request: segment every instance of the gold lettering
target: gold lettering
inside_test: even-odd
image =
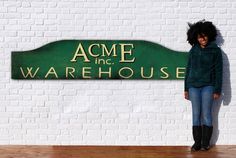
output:
[[[107,65],[111,65],[112,63],[111,64],[111,59],[107,59],[106,62]]]
[[[106,63],[105,59],[103,59],[95,58],[95,64],[106,64]]]
[[[159,70],[161,70],[161,72],[165,74],[165,76],[161,76],[161,78],[168,78],[169,76],[169,74],[163,70],[169,68],[167,67],[163,67]]]
[[[81,43],[80,42],[79,46],[78,46],[73,58],[69,61],[74,62],[78,61],[77,60],[77,57],[84,57],[84,62],[90,62],[90,61],[86,55],[86,54],[83,47]]]
[[[46,75],[45,76],[46,79],[48,76],[49,75],[55,75],[56,78],[58,78],[58,76],[54,68],[52,66],[48,71]]]
[[[109,78],[111,78],[111,67],[109,67],[109,71],[108,72],[106,71],[101,71],[101,67],[99,67],[99,78],[101,78],[101,74],[109,74]]]
[[[105,51],[108,57],[109,56],[110,56],[111,53],[114,52],[114,56],[113,54],[114,57],[117,56],[116,51],[116,44],[113,44],[109,52],[105,44],[101,44],[102,48],[102,56],[105,56]]]
[[[27,74],[25,74],[22,67],[20,67],[21,72],[24,78],[28,78],[26,77],[30,76],[30,78],[34,78],[37,73],[39,69],[39,66],[34,73],[33,75],[31,72],[33,68],[34,67],[29,67],[31,68],[27,67]]]
[[[92,50],[94,46],[96,46],[100,48],[100,45],[98,44],[91,44],[88,49],[90,55],[94,57],[98,57],[100,55],[98,54],[96,55],[92,53],[94,53]]]
[[[182,71],[179,70],[185,70],[185,68],[183,67],[177,67],[176,70],[176,78],[184,78],[184,76],[179,76],[179,74],[184,74],[186,72]]]
[[[131,68],[127,67],[124,67],[119,70],[119,75],[124,78],[126,78],[126,79],[131,77],[133,74],[133,70]],[[121,74],[121,71],[125,69],[127,69],[131,71],[131,74],[129,76],[125,76]]]
[[[68,78],[68,74],[71,74],[69,75],[73,77],[71,78],[75,78],[73,74],[75,72],[75,68],[71,67],[66,67],[66,78]],[[73,71],[69,71],[69,69],[71,70]]]
[[[132,49],[134,48],[133,44],[120,44],[121,48],[121,58],[120,62],[134,62],[135,58],[135,57],[132,59],[128,59],[124,58],[127,57],[125,55],[127,54],[132,55]],[[131,49],[127,50],[125,50],[125,46],[126,48],[127,46],[131,46]]]
[[[144,78],[152,78],[153,76],[153,67],[151,67],[151,71],[150,76],[144,76],[144,69],[145,68],[141,67],[141,77]]]
[[[86,71],[86,69],[89,70],[91,70],[91,67],[83,67],[82,70],[82,77],[85,78],[91,78],[91,76],[86,76],[86,73],[90,75],[91,72],[90,71]]]

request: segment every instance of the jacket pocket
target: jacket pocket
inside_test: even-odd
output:
[[[203,71],[202,74],[201,78],[199,79],[202,83],[203,82],[207,83],[212,82],[212,75],[211,71]]]

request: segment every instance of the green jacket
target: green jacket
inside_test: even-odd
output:
[[[223,65],[221,49],[217,46],[215,42],[210,42],[205,48],[201,48],[199,44],[194,45],[189,52],[189,54],[188,63],[186,68],[185,83],[184,85],[185,91],[188,91],[189,87],[193,86],[194,87],[198,87],[210,85],[214,86],[214,93],[216,93],[220,94],[222,89],[222,69]]]

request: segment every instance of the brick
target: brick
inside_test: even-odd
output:
[[[235,3],[230,1],[226,2],[222,0],[216,1],[210,0],[202,2],[190,2],[186,0],[172,1],[145,1],[141,0],[119,1],[81,1],[77,2],[73,0],[50,1],[27,1],[29,2],[5,0],[0,2],[0,32],[2,36],[0,40],[1,49],[0,54],[0,123],[0,144],[97,144],[102,145],[106,144],[149,145],[157,144],[162,145],[191,145],[193,140],[191,134],[191,103],[183,99],[183,81],[147,81],[129,80],[106,81],[96,80],[92,81],[76,80],[72,81],[50,80],[27,81],[10,79],[11,74],[10,70],[11,60],[10,52],[20,50],[31,50],[58,39],[133,39],[153,41],[174,50],[187,51],[191,48],[186,41],[187,22],[194,22],[201,19],[211,20],[216,24],[225,41],[222,48],[225,53],[224,63],[230,62],[230,72],[225,71],[224,75],[231,78],[225,80],[223,86],[228,102],[228,106],[221,106],[219,112],[214,112],[218,117],[220,135],[216,144],[234,144],[235,123],[235,100],[234,94],[236,74],[234,73],[236,57],[235,53],[236,28]]]

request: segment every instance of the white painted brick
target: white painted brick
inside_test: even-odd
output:
[[[217,144],[234,144],[235,122],[236,115],[235,110],[236,104],[234,92],[236,87],[235,80],[234,66],[236,66],[235,43],[236,37],[235,30],[236,20],[235,2],[219,0],[215,1],[211,0],[197,2],[184,0],[178,1],[145,1],[141,0],[117,1],[76,1],[72,0],[50,1],[18,1],[6,0],[0,2],[0,32],[2,36],[0,40],[1,49],[0,54],[0,131],[0,144],[84,144],[113,145],[117,144],[136,145],[191,145],[193,140],[191,134],[191,103],[183,99],[183,81],[162,81],[158,80],[154,81],[135,80],[131,81],[117,80],[103,81],[99,80],[88,81],[80,80],[68,81],[42,80],[36,81],[10,80],[10,55],[11,51],[35,49],[49,42],[64,39],[132,39],[148,40],[155,42],[174,50],[187,51],[191,48],[186,41],[187,22],[194,22],[201,19],[212,20],[218,27],[225,41],[222,48],[226,54],[230,64],[230,74],[225,71],[224,75],[230,76],[230,80],[224,81],[225,93],[230,101],[223,101],[224,103],[228,102],[228,106],[221,106],[218,114],[218,125],[220,132]]]

